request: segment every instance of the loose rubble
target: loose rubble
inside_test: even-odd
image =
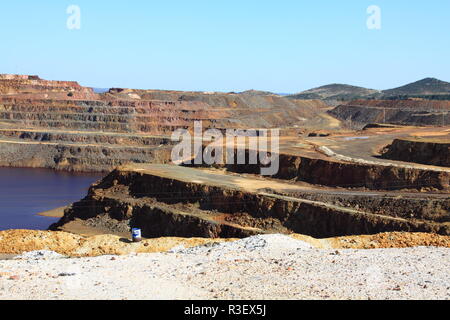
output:
[[[448,271],[450,248],[424,247],[363,250],[359,249],[318,249],[306,242],[283,235],[263,235],[226,243],[210,244],[188,249],[178,247],[168,252],[132,254],[121,256],[105,256],[80,258],[35,260],[36,253],[21,256],[29,259],[0,261],[0,299],[196,299],[450,299],[450,279]]]
[[[15,257],[13,258],[16,260],[48,260],[59,259],[64,258],[64,256],[56,252],[47,250],[38,250],[36,251],[26,252],[22,254]]]

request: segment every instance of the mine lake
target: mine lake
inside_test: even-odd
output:
[[[102,177],[97,173],[80,173],[64,172],[47,169],[13,168],[0,168],[0,230],[15,229],[32,229],[45,230],[51,224],[59,219],[36,215],[39,213],[65,206],[73,202],[81,199],[85,196],[90,185]]]

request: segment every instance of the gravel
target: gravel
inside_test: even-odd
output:
[[[281,235],[262,235],[227,243],[208,245],[187,249],[179,247],[165,253],[135,254],[124,256],[102,256],[93,258],[45,259],[36,260],[37,253],[22,255],[21,260],[0,260],[0,299],[450,299],[450,248],[421,247],[398,249],[380,249],[366,250],[346,249],[334,250],[313,248],[305,242]]]
[[[47,250],[38,250],[36,251],[32,251],[24,253],[15,257],[14,256],[14,260],[49,260],[65,258],[66,257],[56,252]]]
[[[215,243],[185,249],[183,248],[180,249],[172,248],[171,253],[190,254],[199,255],[206,254],[214,256],[215,258],[228,256],[233,258],[235,254],[244,254],[247,252],[257,251],[261,254],[272,256],[280,253],[285,254],[287,251],[309,249],[313,249],[312,245],[306,242],[294,239],[286,235],[276,234],[272,234],[268,235],[258,235],[231,242]]]

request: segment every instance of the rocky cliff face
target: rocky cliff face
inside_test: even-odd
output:
[[[382,155],[384,158],[389,159],[433,165],[438,166],[450,167],[450,140],[446,141],[438,139],[395,139],[391,145],[387,147],[385,151]]]
[[[46,94],[59,93],[70,94],[70,96],[74,96],[74,95],[92,98],[96,97],[92,88],[82,87],[77,82],[71,81],[50,81],[41,79],[37,76],[3,74],[0,77],[0,94],[12,95],[21,94],[41,93]]]
[[[177,236],[224,237],[242,237],[258,233],[299,233],[321,238],[327,237],[356,234],[371,234],[387,231],[420,231],[444,234],[450,234],[449,224],[425,219],[408,219],[387,215],[375,214],[353,208],[346,208],[321,201],[316,201],[282,195],[271,191],[244,187],[259,183],[255,178],[240,178],[238,182],[235,177],[213,172],[173,166],[148,165],[135,169],[127,167],[114,171],[97,184],[91,187],[87,196],[67,210],[64,216],[52,229],[62,229],[70,223],[77,220],[91,226],[103,227],[110,226],[118,231],[125,232],[130,226],[142,228],[144,237]],[[288,189],[293,187],[287,184],[282,187]]]
[[[425,190],[429,189],[434,190],[450,190],[450,173],[445,171],[435,171],[416,168],[399,167],[373,164],[366,164],[340,161],[325,157],[320,157],[314,158],[309,156],[286,154],[279,154],[279,170],[272,178],[295,181],[303,181],[312,184],[334,187],[353,188],[365,188],[373,190],[397,190],[408,189]],[[227,165],[214,165],[214,167],[226,168],[229,172],[259,174],[263,166],[259,164],[251,165],[237,165],[239,164]],[[248,159],[248,149],[245,157]],[[204,167],[207,165],[200,165]]]

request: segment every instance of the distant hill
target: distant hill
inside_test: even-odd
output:
[[[395,97],[402,96],[417,97],[439,95],[450,95],[450,83],[433,78],[426,78],[413,83],[412,83],[396,88],[383,91],[383,97]]]
[[[311,99],[334,100],[351,100],[364,98],[374,96],[380,93],[380,91],[361,87],[344,84],[331,84],[304,91],[293,95],[289,95],[288,98],[295,99]]]
[[[241,92],[238,94],[243,94],[255,96],[262,96],[273,95],[277,95],[277,94],[267,91],[263,91],[255,90],[251,89],[253,90],[249,90]]]
[[[450,100],[450,83],[433,78],[427,78],[396,88],[382,91],[344,84],[332,84],[304,91],[297,94],[286,96],[291,99],[320,99],[329,102],[333,102],[348,101],[360,99],[397,99],[420,98],[434,100]]]

